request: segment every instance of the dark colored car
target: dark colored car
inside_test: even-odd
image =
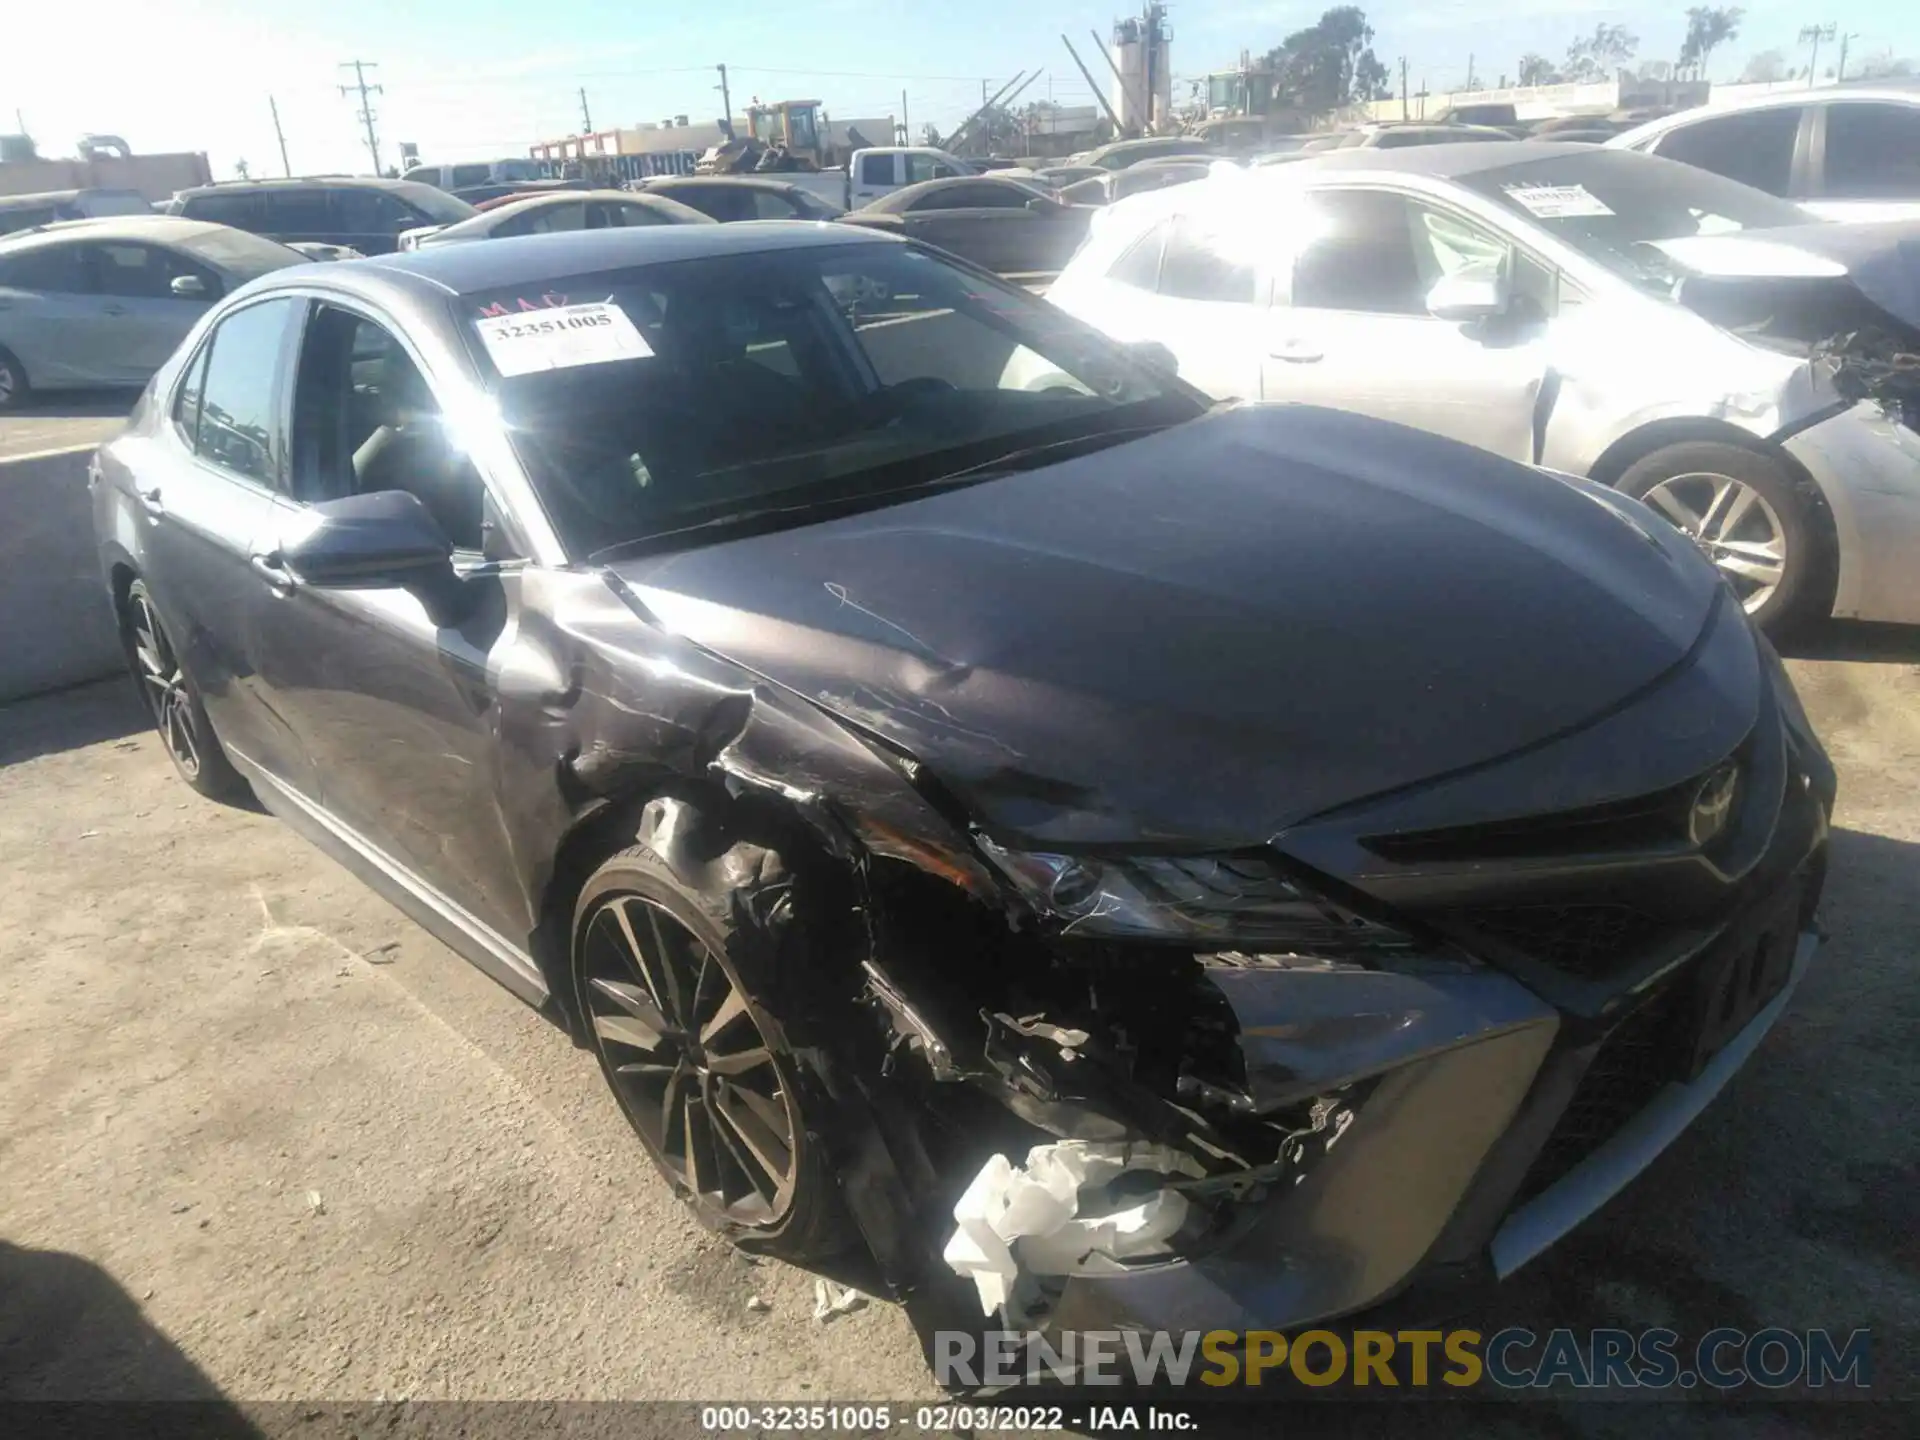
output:
[[[313,242],[350,247],[367,256],[395,251],[400,233],[413,228],[456,224],[475,215],[474,207],[433,186],[400,180],[342,177],[215,184],[179,191],[167,205],[168,213],[228,225],[286,243]]]
[[[1206,178],[1216,160],[1175,158],[1146,161],[1119,171],[1105,172],[1063,187],[1059,193],[1062,200],[1075,204],[1106,205],[1134,195]]]
[[[1072,204],[1037,185],[1004,176],[983,175],[934,180],[906,186],[842,217],[846,223],[878,229],[928,243],[1001,274],[1047,273],[1059,270],[1083,241],[1095,207]]]
[[[662,196],[702,212],[714,220],[725,223],[755,220],[834,220],[846,212],[798,185],[773,179],[741,176],[691,176],[651,179],[632,187],[650,195]]]
[[[1153,1206],[1155,1233],[1023,1262],[993,1324],[1020,1328],[1041,1304],[1068,1328],[1268,1329],[1423,1304],[1524,1264],[1628,1182],[1748,1057],[1809,961],[1834,778],[1781,666],[1696,549],[1632,500],[1402,426],[1308,407],[1223,408],[1036,298],[932,251],[847,227],[767,223],[552,235],[271,275],[217,306],[98,457],[93,499],[105,576],[133,665],[183,777],[203,794],[256,796],[591,1050],[646,1151],[710,1226],[797,1261],[864,1255],[873,1286],[924,1307],[976,1303],[954,1206],[1050,1159],[1108,1157],[1073,1197],[1097,1213]],[[1633,1143],[1596,1148],[1636,1114]]]
[[[1191,156],[1204,158],[1221,154],[1220,148],[1208,140],[1193,136],[1160,136],[1112,142],[1094,149],[1085,156],[1083,163],[1110,171],[1123,170],[1144,160]]]

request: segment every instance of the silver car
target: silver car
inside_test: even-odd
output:
[[[165,361],[211,302],[256,277],[306,260],[284,245],[225,226],[171,217],[150,215],[74,221],[0,238],[0,410],[20,405],[31,391],[144,384]]]
[[[496,204],[459,223],[442,227],[422,227],[401,233],[399,244],[403,251],[438,245],[586,230],[640,227],[671,224],[715,224],[711,217],[667,197],[609,190],[605,191],[552,191]]]
[[[1122,340],[1166,346],[1183,378],[1216,396],[1306,402],[1390,418],[1545,467],[1599,480],[1644,500],[1701,544],[1758,622],[1773,627],[1820,615],[1920,623],[1920,370],[1901,363],[1920,349],[1919,227],[1825,225],[1789,203],[1704,171],[1626,150],[1519,140],[1510,144],[1339,151],[1180,186],[1099,211],[1090,240],[1049,292],[1054,303]]]

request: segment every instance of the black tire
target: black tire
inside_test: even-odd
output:
[[[23,408],[31,391],[23,366],[6,350],[0,347],[0,413]]]
[[[697,811],[665,798],[645,807],[636,843],[607,859],[586,882],[576,903],[572,935],[572,977],[582,1028],[623,1113],[657,1168],[706,1225],[744,1248],[803,1265],[846,1251],[853,1234],[820,1135],[827,1101],[795,1056],[777,999],[804,963],[804,941],[793,915],[791,878],[776,851],[716,832],[702,845]],[[773,1173],[782,1158],[790,1167],[785,1177]]]
[[[1616,484],[1621,492],[1646,501],[1665,519],[1686,531],[1680,512],[1708,508],[1689,496],[1711,497],[1717,484],[1732,480],[1765,503],[1745,506],[1738,523],[1719,534],[1688,532],[1729,581],[1756,625],[1776,636],[1826,616],[1831,609],[1836,562],[1829,530],[1819,519],[1819,498],[1780,461],[1743,445],[1713,441],[1686,441],[1661,448],[1630,466]],[[1778,579],[1769,589],[1753,578],[1762,552],[1756,539],[1769,528],[1778,532],[1782,561]]]
[[[130,585],[122,609],[122,641],[135,679],[173,767],[188,786],[204,797],[224,803],[245,804],[251,797],[250,787],[225,754],[189,673],[185,670],[144,581],[136,579]]]

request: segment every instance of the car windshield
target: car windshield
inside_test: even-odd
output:
[[[762,251],[535,282],[464,298],[476,360],[488,376],[518,453],[570,553],[585,557],[640,543],[672,549],[741,528],[769,528],[880,504],[939,483],[964,483],[1196,417],[1205,400],[1024,290],[983,278],[911,246],[874,243]]]
[[[538,161],[529,160],[506,160],[498,162],[493,166],[495,177],[501,181],[514,182],[532,181],[542,178],[542,170]]]
[[[453,224],[472,217],[476,212],[472,205],[433,186],[408,182],[399,182],[394,190],[408,205],[440,224]]]
[[[243,281],[295,264],[307,263],[307,257],[287,246],[246,231],[224,227],[210,230],[178,242],[179,248]]]
[[[1594,149],[1475,172],[1461,177],[1461,183],[1524,216],[1628,280],[1663,291],[1671,287],[1677,273],[1653,241],[1806,224],[1815,218],[1792,204],[1705,170],[1627,151]]]

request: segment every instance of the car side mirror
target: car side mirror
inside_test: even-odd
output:
[[[1131,358],[1145,367],[1165,375],[1178,376],[1178,361],[1174,352],[1161,341],[1137,341],[1125,344],[1124,348]]]
[[[336,589],[401,588],[431,594],[442,593],[455,578],[451,563],[452,543],[422,502],[411,492],[392,490],[349,496],[310,505],[304,513],[304,527],[281,538],[277,558],[294,580],[319,588]]]
[[[206,297],[207,288],[202,278],[198,275],[186,274],[173,277],[169,285],[170,292],[175,297],[193,299]]]
[[[1473,270],[1444,275],[1426,295],[1426,308],[1430,315],[1446,321],[1469,322],[1484,320],[1504,314],[1508,309],[1511,297],[1509,284],[1504,273]]]

